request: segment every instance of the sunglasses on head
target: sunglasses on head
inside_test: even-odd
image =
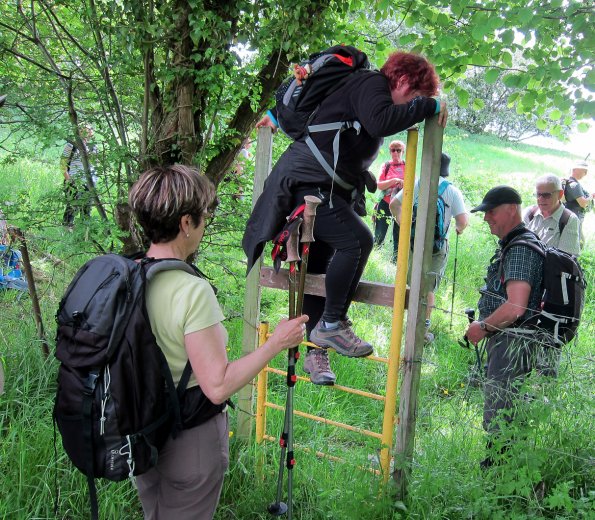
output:
[[[390,151],[393,152],[403,152],[403,149],[401,148],[390,148]]]

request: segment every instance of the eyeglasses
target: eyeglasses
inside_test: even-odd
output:
[[[537,199],[542,198],[547,200],[550,199],[555,192],[538,192],[534,193],[534,195]]]
[[[390,151],[393,152],[401,152],[399,153],[403,152],[403,149],[401,148],[390,148]]]

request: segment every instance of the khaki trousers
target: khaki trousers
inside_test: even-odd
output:
[[[181,432],[174,440],[170,438],[160,451],[157,465],[146,473],[137,477],[137,487],[146,520],[212,520],[219,500],[225,472],[229,464],[229,438],[227,412],[217,415],[203,424]]]

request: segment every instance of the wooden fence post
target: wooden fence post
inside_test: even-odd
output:
[[[242,356],[254,351],[258,342],[258,333],[261,291],[259,283],[260,271],[262,264],[262,255],[255,263],[246,279],[243,322],[242,347]],[[263,190],[264,183],[271,170],[272,156],[272,132],[270,128],[262,127],[258,130],[254,178],[252,208]],[[242,440],[249,441],[252,433],[254,420],[253,416],[254,380],[251,383],[240,390],[238,394],[237,437]]]
[[[418,200],[415,239],[412,261],[406,337],[402,368],[403,373],[400,395],[399,412],[395,456],[395,470],[392,475],[396,482],[398,499],[404,500],[407,495],[407,486],[411,471],[413,457],[417,411],[417,403],[424,343],[428,280],[427,274],[430,269],[433,245],[437,196],[443,135],[443,128],[438,125],[437,115],[425,121]]]

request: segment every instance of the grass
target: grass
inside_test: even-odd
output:
[[[501,468],[482,474],[477,466],[484,454],[484,437],[481,425],[483,397],[480,389],[468,386],[468,372],[474,361],[473,353],[460,348],[457,343],[465,329],[464,307],[475,306],[486,265],[497,243],[477,215],[458,243],[456,282],[454,286],[454,242],[432,322],[438,339],[424,351],[420,387],[414,467],[406,513],[392,499],[379,477],[357,467],[370,465],[380,445],[376,440],[296,417],[295,442],[311,451],[298,450],[294,481],[294,516],[306,520],[338,519],[381,520],[405,517],[418,519],[593,518],[595,496],[593,367],[595,255],[592,245],[594,213],[586,221],[589,248],[580,259],[590,281],[579,341],[564,350],[561,376],[555,381],[532,378],[527,387],[540,404],[520,409],[513,457]],[[51,414],[57,364],[53,357],[43,360],[28,298],[17,299],[14,293],[0,293],[0,354],[6,366],[6,392],[0,399],[0,519],[56,518],[77,519],[89,515],[85,478],[70,465],[59,444],[54,454]],[[53,339],[53,318],[60,296],[77,267],[93,253],[94,226],[77,225],[73,234],[61,230],[60,174],[47,158],[41,163],[25,161],[0,166],[0,208],[27,231],[48,338]],[[450,128],[443,147],[452,157],[450,179],[462,189],[469,205],[479,202],[489,187],[502,182],[516,186],[529,202],[535,178],[550,170],[562,174],[573,158],[567,154],[524,145],[511,145],[490,137],[469,136]],[[238,358],[241,344],[244,270],[243,257],[236,246],[250,201],[232,202],[222,186],[223,209],[200,254],[199,264],[217,285],[230,336],[230,358]],[[231,462],[216,519],[270,519],[265,506],[274,500],[280,451],[277,444],[247,445],[231,437]],[[382,405],[378,402],[301,382],[296,387],[296,409],[377,432],[381,429]],[[340,384],[384,394],[386,365],[332,356],[331,361]],[[357,332],[374,343],[379,354],[388,352],[392,310],[355,304],[350,311]],[[140,506],[130,483],[101,483],[98,487],[102,519],[142,518]],[[389,261],[391,243],[373,252],[364,278],[392,283],[395,273]],[[286,294],[279,291],[263,290],[261,312],[274,325],[286,311]],[[286,394],[283,378],[270,375],[269,400],[283,406]],[[282,412],[268,410],[266,432],[276,438],[282,425]],[[344,464],[315,456],[314,451],[323,451],[346,460]],[[34,220],[20,208],[40,208]],[[542,480],[546,485],[543,498],[533,488]],[[283,369],[286,357],[278,356],[273,365]],[[452,330],[450,310],[453,289],[455,293]],[[387,158],[380,155],[375,172]],[[57,517],[53,511],[56,498],[59,506]]]

